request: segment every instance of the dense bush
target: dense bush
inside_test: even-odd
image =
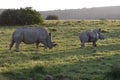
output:
[[[0,16],[0,25],[24,25],[37,24],[41,24],[43,21],[41,17],[40,13],[35,10],[34,10],[30,7],[26,7],[28,8],[14,9],[8,9],[3,12]]]
[[[46,18],[46,20],[58,20],[58,16],[54,15],[48,15]]]

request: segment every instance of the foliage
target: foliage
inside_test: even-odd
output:
[[[8,9],[3,12],[0,16],[0,24],[3,25],[9,25],[7,26],[12,25],[23,25],[38,24],[42,24],[43,21],[41,17],[40,13],[35,10],[31,9],[31,7],[26,7],[28,8],[14,9]]]
[[[58,16],[54,15],[48,15],[46,18],[46,20],[58,20]]]
[[[120,20],[66,20],[68,21],[62,20],[45,20],[44,23],[47,27],[45,27],[47,30],[51,32],[52,40],[57,43],[57,46],[52,49],[48,49],[44,51],[44,47],[40,47],[39,53],[37,50],[36,52],[35,44],[30,44],[30,45],[22,43],[21,42],[20,48],[20,52],[16,52],[14,51],[15,47],[10,51],[8,50],[10,41],[12,33],[17,27],[21,27],[20,26],[4,27],[0,27],[0,72],[3,78],[13,78],[10,80],[15,80],[15,78],[25,78],[25,80],[29,80],[29,78],[34,78],[37,80],[44,80],[44,79],[46,75],[50,75],[54,77],[61,75],[69,77],[69,80],[104,80],[103,78],[105,74],[104,73],[111,71],[111,67],[115,64],[119,64],[120,62]],[[85,48],[80,48],[80,43],[78,35],[81,32],[87,29],[94,29],[96,28],[101,28],[103,33],[104,35],[105,33],[105,39],[103,40],[98,40],[97,44],[99,45],[95,49],[90,42],[85,44]],[[42,46],[42,44],[39,45]]]

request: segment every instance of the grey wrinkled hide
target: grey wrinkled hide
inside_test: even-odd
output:
[[[91,31],[89,30],[82,32],[79,36],[81,43],[81,47],[84,47],[85,43],[88,42],[92,42],[94,47],[98,46],[96,44],[96,43],[98,39],[104,39],[104,35],[101,33],[101,29],[95,29]]]
[[[19,28],[17,29],[13,32],[11,41],[9,49],[10,49],[10,51],[13,46],[15,42],[16,44],[16,51],[19,51],[19,46],[21,42],[23,42],[27,44],[31,44],[36,43],[36,47],[38,50],[39,44],[39,43],[43,43],[44,45],[45,50],[47,47],[50,48],[54,47],[56,44],[54,44],[51,40],[51,34],[49,33],[48,32],[45,28],[41,27],[37,28]]]

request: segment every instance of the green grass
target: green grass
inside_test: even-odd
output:
[[[75,20],[63,21],[60,20],[56,21],[45,21],[44,23],[46,27],[52,34],[52,38],[57,44],[57,45],[54,49],[44,51],[43,47],[40,47],[40,48],[39,52],[36,51],[35,44],[28,45],[22,43],[20,46],[20,52],[15,52],[14,49],[15,49],[13,46],[12,52],[8,50],[12,32],[17,28],[12,26],[8,27],[0,27],[0,70],[1,76],[0,74],[0,79],[8,80],[12,78],[12,79],[19,78],[27,78],[25,79],[32,78],[36,78],[39,80],[43,80],[46,75],[51,75],[55,77],[60,75],[64,75],[70,78],[70,80],[81,80],[86,78],[92,80],[102,80],[106,72],[110,71],[111,67],[114,64],[119,64],[120,62],[120,21],[118,20]],[[94,29],[96,28],[101,28],[103,33],[105,34],[105,39],[103,40],[98,40],[97,45],[98,43],[98,47],[94,48],[91,43],[86,43],[85,48],[81,49],[80,47],[80,43],[79,38],[77,35],[81,32],[87,29]]]

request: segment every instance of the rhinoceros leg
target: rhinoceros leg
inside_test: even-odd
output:
[[[93,47],[97,47],[96,41],[93,42]]]
[[[39,49],[39,42],[36,42],[36,47],[38,51]]]
[[[47,41],[45,41],[47,40],[43,41],[44,46],[44,50],[47,49]]]
[[[16,44],[15,48],[16,46],[16,51],[19,52],[19,46],[21,42],[17,41],[16,40]]]
[[[9,45],[9,49],[10,51],[13,46],[15,42],[14,40],[11,40],[10,47]]]

